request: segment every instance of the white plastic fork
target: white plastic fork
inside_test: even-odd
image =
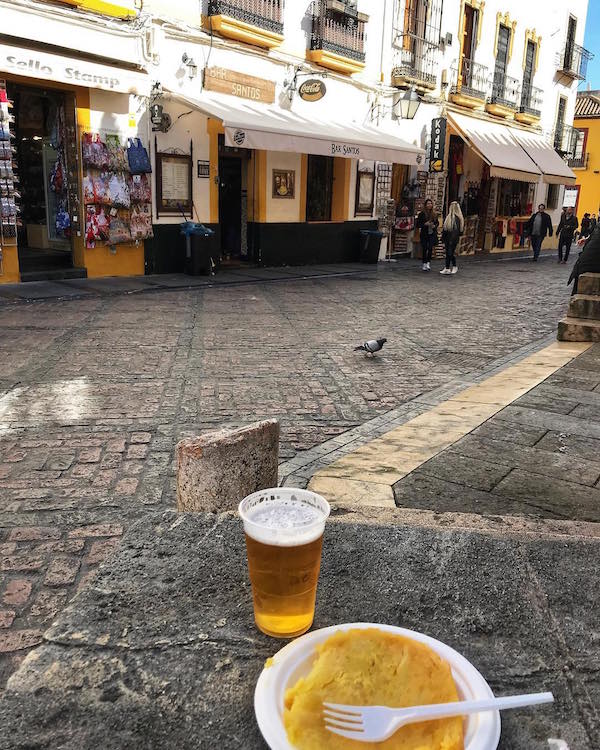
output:
[[[521,695],[474,701],[467,701],[402,708],[393,708],[381,706],[357,706],[328,703],[323,703],[324,708],[323,712],[327,730],[346,738],[364,742],[379,742],[391,737],[398,729],[405,725],[425,721],[467,715],[492,710],[505,710],[553,702],[554,698],[551,692]]]

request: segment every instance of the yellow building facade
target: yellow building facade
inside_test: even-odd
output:
[[[578,192],[576,206],[577,214],[580,219],[586,213],[598,215],[600,208],[600,91],[585,91],[578,94],[575,113],[574,126],[580,133],[574,155],[569,162],[577,177],[577,183],[576,187]]]

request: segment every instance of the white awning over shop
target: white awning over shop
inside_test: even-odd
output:
[[[544,182],[549,184],[574,185],[576,181],[576,176],[566,163],[555,150],[553,146],[540,135],[514,129],[511,132],[514,138],[538,167],[542,173]]]
[[[237,147],[322,155],[371,160],[412,165],[423,164],[425,153],[422,149],[380,129],[349,122],[327,122],[276,107],[263,105],[231,97],[203,96],[197,100],[172,93],[173,98],[182,101],[207,115],[223,121],[226,144]]]
[[[473,148],[490,167],[490,176],[527,182],[538,182],[541,175],[541,171],[536,164],[523,150],[512,136],[510,129],[505,125],[452,112],[448,118],[451,124],[459,133],[465,142]]]

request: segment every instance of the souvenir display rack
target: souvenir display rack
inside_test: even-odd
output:
[[[16,150],[14,144],[15,134],[13,108],[13,103],[8,98],[5,80],[0,80],[0,247],[17,246],[17,228],[20,224],[18,201],[20,195],[17,189],[18,177],[15,169],[16,165],[15,158]],[[1,253],[0,255],[0,270],[1,266]]]

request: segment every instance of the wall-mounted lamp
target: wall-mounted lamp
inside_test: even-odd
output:
[[[395,106],[398,114],[401,119],[406,119],[413,120],[421,104],[421,98],[417,93],[414,87],[409,88],[398,99]]]
[[[193,58],[189,57],[186,52],[182,56],[182,63],[186,66],[188,74],[189,79],[191,80],[197,76],[198,71],[198,67]]]

